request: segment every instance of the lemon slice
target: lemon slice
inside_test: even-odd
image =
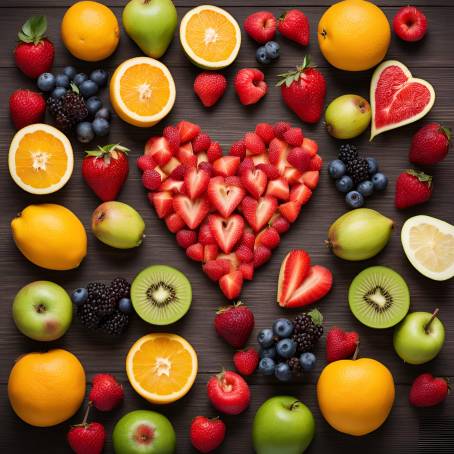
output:
[[[223,68],[231,64],[237,58],[241,43],[241,33],[240,28],[237,22],[228,12],[221,8],[210,5],[202,5],[188,11],[181,21],[180,28],[180,41],[185,52],[191,61],[202,68],[214,70]]]
[[[409,260],[418,271],[425,276],[431,279],[441,281],[449,279],[454,276],[454,226],[446,222],[433,217],[423,215],[420,215],[409,218],[404,224],[401,232],[401,239],[404,250]]]

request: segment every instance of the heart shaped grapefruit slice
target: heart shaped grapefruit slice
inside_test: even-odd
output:
[[[408,68],[403,64],[398,61],[390,60],[379,65],[372,76],[370,92],[370,97],[372,112],[371,140],[377,135],[383,132],[409,124],[418,120],[427,114],[433,106],[435,99],[435,92],[431,84],[424,80],[413,77]]]

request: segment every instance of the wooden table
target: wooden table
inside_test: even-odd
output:
[[[227,8],[241,24],[250,13],[266,7],[277,15],[297,3],[309,17],[312,29],[310,47],[305,49],[279,37],[282,58],[275,64],[264,69],[270,89],[266,97],[257,105],[245,109],[237,100],[232,84],[235,72],[242,67],[256,67],[255,55],[256,45],[243,34],[243,42],[238,59],[225,73],[229,80],[229,88],[221,102],[211,110],[205,110],[192,92],[192,82],[199,70],[187,61],[176,37],[164,59],[176,81],[177,101],[170,115],[159,125],[149,130],[134,128],[115,118],[108,142],[120,142],[131,149],[131,173],[119,199],[138,209],[146,220],[146,240],[138,250],[123,252],[105,247],[89,233],[89,254],[79,269],[68,272],[55,272],[39,269],[27,261],[16,248],[11,238],[9,223],[16,213],[30,203],[53,202],[67,206],[79,216],[89,232],[90,215],[99,202],[82,181],[80,169],[84,147],[74,141],[76,164],[72,179],[64,189],[49,196],[33,196],[22,191],[12,182],[7,169],[7,151],[14,132],[8,116],[8,97],[17,87],[35,89],[35,85],[15,68],[12,53],[20,26],[31,14],[46,14],[49,21],[49,36],[56,45],[55,72],[70,63],[85,71],[101,66],[78,62],[67,53],[59,39],[59,23],[71,0],[2,0],[0,7],[0,97],[2,109],[0,115],[0,207],[1,300],[0,337],[0,452],[11,454],[70,452],[65,440],[69,422],[47,429],[33,428],[18,419],[9,406],[6,389],[9,372],[15,358],[27,352],[57,347],[66,348],[78,356],[84,365],[88,379],[98,372],[112,372],[124,385],[126,396],[124,405],[116,411],[104,414],[93,412],[93,418],[105,424],[108,435],[106,452],[112,452],[111,435],[113,425],[124,413],[136,409],[153,409],[164,413],[172,420],[178,435],[178,453],[192,452],[188,435],[190,420],[197,415],[215,416],[217,412],[209,405],[205,389],[208,378],[222,368],[232,368],[232,349],[216,336],[212,323],[216,308],[227,303],[218,289],[202,272],[199,265],[188,260],[148,204],[134,163],[148,137],[160,133],[163,126],[185,119],[198,123],[227,150],[232,142],[259,122],[285,120],[299,125],[299,121],[281,102],[279,89],[274,88],[276,75],[300,63],[307,50],[326,76],[328,87],[327,102],[341,94],[352,92],[368,97],[371,72],[350,73],[334,70],[321,56],[316,40],[316,24],[331,1],[253,0],[225,0],[213,2]],[[329,224],[346,210],[342,198],[336,191],[325,170],[313,200],[303,208],[300,218],[285,237],[269,263],[257,272],[255,280],[244,287],[242,298],[255,312],[256,328],[250,342],[255,345],[255,332],[269,326],[276,317],[286,315],[275,303],[276,283],[281,260],[291,248],[306,248],[315,262],[331,267],[335,280],[333,291],[318,306],[325,316],[325,332],[334,325],[360,332],[361,354],[382,361],[393,373],[397,387],[396,402],[389,419],[377,432],[362,438],[353,438],[334,431],[321,417],[315,397],[315,383],[324,364],[324,339],[317,351],[318,358],[316,371],[291,384],[280,384],[272,379],[254,376],[249,380],[252,393],[251,407],[239,417],[225,417],[229,432],[219,453],[252,453],[251,425],[256,409],[267,398],[277,394],[296,395],[311,408],[317,420],[316,438],[307,452],[321,454],[342,453],[377,453],[454,452],[454,438],[441,438],[441,425],[454,424],[454,398],[450,396],[444,406],[418,411],[408,405],[408,391],[413,378],[423,371],[454,378],[454,281],[439,283],[424,278],[410,265],[402,251],[399,237],[402,223],[411,215],[425,213],[454,223],[453,190],[454,152],[433,170],[435,188],[432,200],[426,205],[398,213],[393,204],[395,177],[409,166],[407,156],[411,137],[422,122],[380,136],[370,144],[366,133],[357,142],[363,154],[376,157],[391,181],[385,195],[374,196],[366,205],[394,219],[396,226],[390,243],[380,255],[368,262],[348,263],[332,256],[323,244]],[[131,279],[143,268],[154,263],[166,263],[184,271],[193,285],[193,303],[190,313],[178,323],[162,330],[179,333],[191,342],[198,352],[200,367],[195,385],[189,395],[173,405],[162,407],[151,406],[132,390],[125,375],[124,360],[129,347],[137,338],[156,329],[135,317],[125,335],[117,340],[107,341],[85,331],[76,319],[66,336],[50,345],[31,341],[17,331],[11,317],[11,304],[15,294],[23,285],[38,279],[47,279],[63,285],[68,291],[94,280],[109,281],[118,274]],[[375,263],[390,266],[402,274],[410,286],[412,310],[431,311],[438,306],[447,331],[447,340],[441,354],[429,364],[419,367],[404,365],[392,348],[392,330],[371,330],[358,323],[348,309],[347,292],[350,281],[362,269]],[[428,18],[429,34],[420,44],[403,43],[394,37],[387,57],[407,64],[416,76],[429,80],[435,87],[437,99],[433,110],[423,122],[438,121],[453,127],[454,103],[454,3],[450,0],[414,0],[412,4],[421,5]],[[338,144],[328,136],[321,121],[316,127],[303,125],[305,133],[318,141],[325,163],[336,156]],[[117,52],[102,65],[112,71],[121,61],[142,54],[123,32]],[[390,21],[403,1],[380,0]],[[179,17],[200,1],[176,0]],[[125,0],[105,1],[120,19]],[[81,422],[82,409],[70,422]]]

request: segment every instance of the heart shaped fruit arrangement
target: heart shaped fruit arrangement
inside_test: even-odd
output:
[[[231,147],[228,155],[224,156],[220,144],[201,131],[198,125],[186,121],[182,121],[175,126],[167,126],[163,131],[163,135],[150,138],[145,147],[144,155],[138,158],[138,167],[143,171],[142,180],[145,187],[149,192],[148,197],[159,218],[164,219],[169,230],[176,234],[177,243],[185,249],[188,257],[203,264],[203,269],[210,279],[217,281],[224,295],[230,300],[239,297],[244,280],[253,280],[254,270],[269,261],[273,249],[278,246],[281,236],[297,218],[303,205],[307,203],[318,183],[322,160],[317,153],[318,146],[315,141],[304,137],[302,130],[284,122],[277,123],[273,126],[265,123],[258,124],[253,132],[247,132],[242,140],[235,142]]]

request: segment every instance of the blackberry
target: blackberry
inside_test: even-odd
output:
[[[88,110],[85,103],[84,98],[77,92],[73,86],[73,90],[69,91],[61,98],[65,111],[66,116],[70,119],[73,124],[75,124],[85,119],[88,115]]]
[[[61,99],[59,98],[49,97],[47,100],[46,104],[49,111],[51,115],[55,117],[59,114],[63,114],[63,109]]]
[[[293,374],[299,374],[302,372],[302,368],[298,357],[293,357],[286,361],[291,370]]]
[[[129,318],[126,314],[116,311],[114,313],[107,317],[103,319],[100,328],[105,332],[110,335],[114,336],[119,335],[124,331],[127,326],[129,322]]]
[[[111,283],[109,287],[109,289],[116,302],[117,302],[122,298],[130,298],[130,286],[129,282],[125,279],[121,277],[116,277]]]
[[[340,149],[338,157],[338,158],[346,164],[346,165],[351,161],[358,158],[358,153],[357,149],[354,145],[348,144],[344,144],[340,146]]]
[[[363,158],[358,158],[350,161],[346,163],[347,174],[351,177],[353,181],[355,186],[361,182],[369,179],[369,168],[367,160]]]
[[[100,322],[101,318],[98,314],[93,305],[86,302],[86,303],[77,307],[77,314],[83,326],[91,330],[95,330],[98,326]]]
[[[297,353],[300,354],[305,352],[312,351],[323,333],[323,316],[316,308],[308,313],[304,313],[297,316],[294,321],[294,332],[291,338],[297,343]]]
[[[93,306],[98,316],[101,317],[112,314],[116,307],[116,301],[113,297],[108,287],[101,283],[98,282],[88,283],[87,288],[88,294],[87,303]]]

